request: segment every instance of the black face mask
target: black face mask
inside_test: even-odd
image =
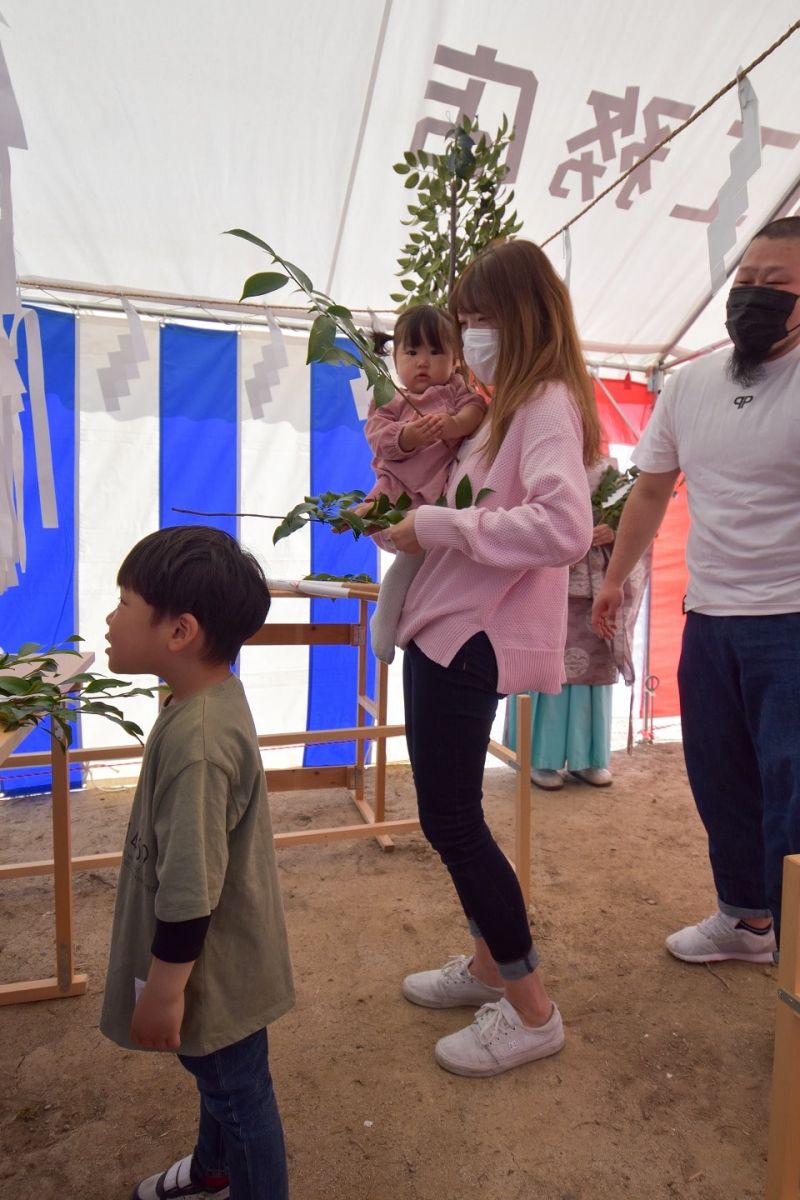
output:
[[[799,297],[791,292],[769,287],[741,286],[732,288],[727,301],[726,318],[726,329],[737,351],[754,360],[760,360],[767,355],[771,347],[799,326],[787,330],[786,323]]]

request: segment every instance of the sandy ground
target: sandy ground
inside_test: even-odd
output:
[[[447,1075],[434,1064],[433,1042],[470,1019],[468,1010],[421,1010],[403,1001],[398,985],[405,972],[435,965],[466,947],[459,911],[446,874],[419,834],[399,839],[392,854],[368,840],[286,848],[278,853],[298,984],[298,1007],[271,1030],[273,1073],[286,1129],[294,1200],[448,1200],[474,1193],[488,1200],[662,1200],[755,1200],[763,1195],[776,968],[728,963],[709,968],[677,963],[662,948],[666,933],[714,909],[704,839],[688,793],[679,745],[661,745],[614,756],[614,788],[602,792],[576,783],[556,795],[535,791],[532,925],[548,981],[562,1010],[569,1038],[561,1055],[492,1080],[472,1081]],[[101,1037],[97,1027],[116,874],[106,870],[76,877],[78,968],[89,972],[89,993],[82,998],[0,1008],[0,1175],[4,1194],[19,1200],[123,1200],[137,1180],[191,1150],[197,1106],[192,1083],[172,1057],[124,1053]],[[2,980],[52,975],[52,891],[48,880],[33,878],[0,884]],[[87,790],[74,796],[75,853],[118,849],[125,826],[130,794]],[[7,862],[49,855],[49,805],[45,799],[0,802],[0,859]],[[315,792],[272,797],[277,829],[352,820],[346,792]],[[510,769],[487,772],[486,805],[492,827],[510,845],[514,778]],[[411,814],[413,795],[407,768],[390,769],[390,813]]]

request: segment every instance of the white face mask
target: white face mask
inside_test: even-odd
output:
[[[494,381],[499,351],[499,331],[494,328],[483,327],[464,330],[462,338],[464,362],[480,382],[491,385]]]

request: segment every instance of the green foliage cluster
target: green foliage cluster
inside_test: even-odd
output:
[[[356,539],[363,534],[373,534],[399,522],[408,512],[411,502],[407,494],[403,493],[394,504],[383,494],[376,498],[364,514],[355,513],[352,508],[363,503],[367,495],[362,491],[355,490],[345,493],[326,492],[317,497],[307,496],[285,516],[273,534],[273,544],[304,527],[312,521],[327,524],[337,533],[351,531]]]
[[[69,685],[80,690],[64,694],[51,677],[64,669],[53,656],[66,653],[80,657],[80,652],[69,647],[83,640],[74,634],[61,646],[45,649],[37,643],[25,643],[17,653],[0,654],[0,730],[11,731],[27,726],[34,727],[43,717],[50,717],[50,733],[65,749],[72,743],[72,723],[79,712],[100,716],[118,725],[128,734],[141,742],[144,734],[138,725],[125,719],[121,710],[108,702],[138,696],[152,697],[156,692],[151,688],[132,688],[129,682],[86,672],[69,676]],[[11,675],[2,672],[22,666],[30,669]]]
[[[622,472],[610,464],[603,474],[591,497],[594,525],[605,524],[616,532],[627,499],[639,473],[638,467],[633,466]]]
[[[377,533],[402,520],[410,512],[411,498],[403,492],[394,505],[386,495],[380,494],[363,514],[354,512],[352,508],[365,502],[365,493],[360,490],[344,493],[326,492],[317,497],[306,497],[285,516],[273,534],[273,545],[313,521],[326,524],[338,534],[349,530],[356,537]],[[460,509],[476,505],[494,489],[482,488],[474,499],[470,479],[466,475],[459,481],[455,495],[455,508]],[[436,503],[440,506],[446,506],[446,496],[440,496]],[[316,576],[315,578],[333,578],[329,576]]]
[[[257,273],[249,277],[244,284],[241,300],[267,295],[282,288],[291,281],[305,296],[309,313],[316,314],[309,333],[307,363],[316,362],[338,365],[354,365],[362,370],[373,393],[376,407],[381,407],[392,400],[397,390],[386,365],[366,334],[356,326],[351,310],[334,302],[330,297],[315,288],[307,274],[298,267],[284,258],[260,238],[242,229],[230,229],[228,233],[248,241],[266,251],[282,270]],[[347,338],[358,348],[359,357],[335,344],[337,333]]]
[[[408,205],[409,219],[402,223],[412,228],[398,260],[401,292],[392,294],[392,299],[403,306],[423,303],[446,306],[455,278],[475,255],[494,241],[512,236],[521,229],[516,212],[510,209],[515,193],[504,189],[503,181],[509,170],[503,155],[515,135],[504,115],[494,141],[479,131],[479,121],[466,116],[446,137],[444,153],[438,155],[422,150],[404,152],[403,160],[393,165],[394,172],[405,176],[405,187],[417,190],[416,202]]]

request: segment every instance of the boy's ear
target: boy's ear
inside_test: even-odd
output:
[[[202,640],[202,630],[195,616],[190,613],[184,613],[170,619],[170,629],[167,646],[170,651],[177,653],[183,652],[191,647],[196,648]]]

